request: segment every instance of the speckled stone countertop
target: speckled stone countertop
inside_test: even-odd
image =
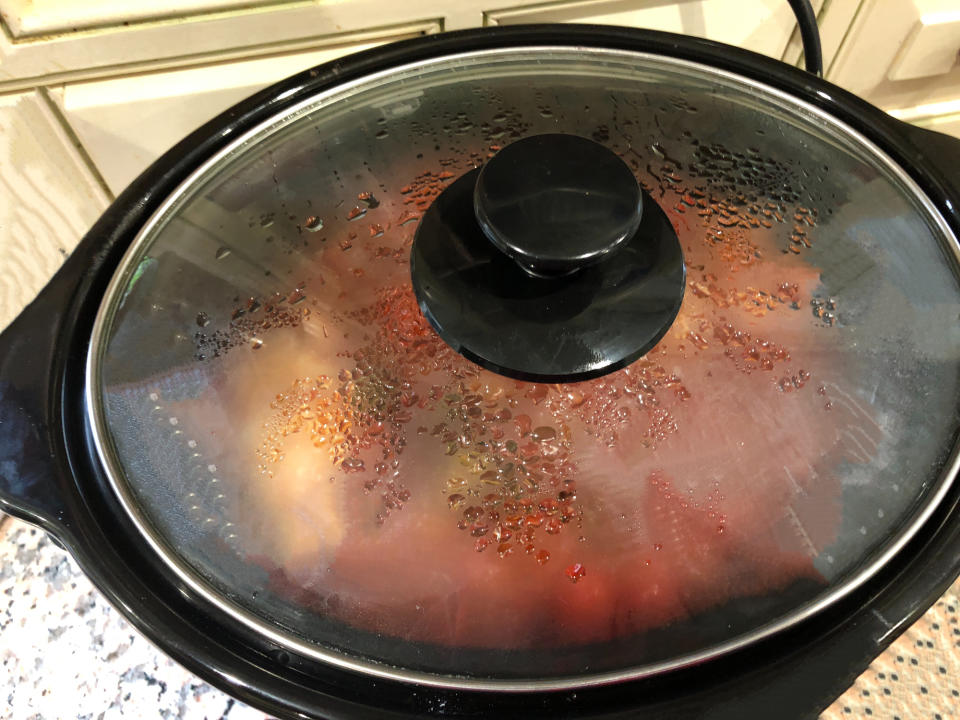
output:
[[[0,716],[17,720],[152,718],[195,720],[262,720],[267,716],[224,695],[168,659],[118,615],[80,571],[74,561],[43,532],[11,518],[6,518],[0,531]]]
[[[262,720],[267,716],[217,691],[165,657],[123,620],[79,570],[71,558],[39,530],[11,518],[1,518],[0,533],[0,718],[16,720],[150,718],[193,720]],[[822,720],[857,718],[873,720],[960,719],[960,614],[958,581],[928,613],[892,645],[823,716]]]

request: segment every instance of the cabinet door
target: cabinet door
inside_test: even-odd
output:
[[[10,33],[18,38],[41,36],[86,30],[112,24],[118,25],[219,11],[250,5],[250,0],[138,0],[134,2],[121,0],[0,0],[0,13]]]
[[[43,287],[88,228],[98,217],[109,202],[107,194],[83,160],[50,103],[40,92],[0,96],[0,329],[4,328]]]
[[[575,22],[635,26],[708,38],[778,58],[783,58],[796,27],[796,20],[786,0],[679,0],[675,2],[651,2],[647,0],[581,0],[573,2],[555,2],[493,10],[485,13],[485,24],[512,24],[538,22]],[[814,0],[816,9],[823,5],[822,0]]]
[[[955,0],[864,0],[843,44],[828,72],[828,79],[904,119],[936,127],[956,134],[956,120],[949,119],[960,112],[960,4]]]
[[[351,40],[312,50],[113,79],[66,84],[50,92],[111,190],[117,194],[157,157],[204,122],[256,91],[293,74],[338,57],[383,43],[438,30],[436,24],[399,28],[392,34],[360,41]]]
[[[380,0],[352,0],[340,2],[200,0],[174,0],[168,4],[157,0],[82,0],[0,0],[0,93],[42,85],[143,72],[316,48],[343,41],[345,34],[360,39],[400,34],[402,27],[431,25],[444,28],[445,17],[461,15],[461,23],[475,16],[474,25],[479,25],[482,17],[478,6],[468,13],[465,2],[452,3],[450,12],[442,0],[412,0],[391,3]],[[77,24],[65,26],[68,19],[77,20]],[[19,15],[8,9],[17,5]]]

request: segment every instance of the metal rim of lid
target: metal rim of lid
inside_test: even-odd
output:
[[[939,505],[960,473],[960,445],[952,449],[942,472],[907,526],[868,564],[825,595],[803,605],[785,617],[704,650],[649,665],[596,674],[541,680],[494,680],[409,671],[331,651],[287,633],[227,599],[172,550],[137,503],[127,483],[109,434],[101,396],[99,370],[108,330],[124,286],[143,247],[152,240],[152,232],[174,213],[191,189],[248,146],[266,138],[294,120],[347,92],[407,71],[423,70],[446,63],[490,58],[498,55],[535,56],[553,53],[636,61],[651,61],[733,81],[812,116],[855,141],[909,190],[950,243],[950,251],[960,263],[960,241],[931,200],[907,172],[877,145],[855,129],[824,110],[761,81],[707,64],[659,54],[588,46],[530,45],[441,55],[366,75],[317,93],[244,132],[192,171],[143,224],[123,255],[105,291],[92,328],[85,367],[84,390],[85,410],[96,454],[109,485],[126,514],[150,548],[179,579],[204,600],[230,618],[280,646],[308,658],[371,677],[453,690],[510,692],[514,693],[573,690],[645,678],[718,658],[792,627],[829,607],[866,583],[911,540]]]

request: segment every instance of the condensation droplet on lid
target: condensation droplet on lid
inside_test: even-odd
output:
[[[178,425],[179,420],[175,417],[170,417],[169,420],[170,425],[174,426]]]
[[[204,327],[208,325],[210,321],[208,315],[203,312],[199,312],[196,317],[196,322],[199,327]]]
[[[531,436],[534,441],[545,442],[554,439],[556,436],[556,432],[554,428],[547,426],[537,427],[532,433]]]
[[[231,253],[230,249],[222,245],[215,253],[215,259],[220,260],[224,259]]]
[[[253,338],[251,341],[251,345],[252,349],[256,350],[261,348],[263,344],[262,340],[258,338]]]
[[[575,563],[565,568],[565,574],[571,582],[576,583],[584,577],[586,576],[586,571],[584,567],[581,563]]]
[[[305,221],[304,225],[305,229],[311,232],[316,232],[320,230],[324,227],[324,223],[322,219],[316,216],[309,216]]]
[[[367,208],[373,209],[379,207],[380,203],[371,191],[365,191],[358,194],[358,200],[366,204]]]

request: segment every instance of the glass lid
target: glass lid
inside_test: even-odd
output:
[[[397,68],[323,92],[240,138],[192,175],[153,217],[130,248],[103,302],[90,347],[87,393],[99,451],[125,508],[175,572],[231,615],[297,652],[366,672],[449,686],[536,688],[577,686],[648,674],[712,657],[800,621],[867,580],[923,522],[955,476],[960,400],[960,294],[957,241],[921,191],[889,158],[850,128],[768,87],[697,64],[632,52],[541,47],[464,53]],[[497,161],[528,152],[551,165],[533,186],[573,157],[597,158],[553,185],[558,191],[615,178],[617,185],[578,220],[576,199],[524,197],[539,208],[522,221],[503,208],[531,187],[510,178],[530,168]],[[547,365],[577,347],[580,375]],[[540,152],[537,137],[574,137],[562,152]],[[617,357],[580,362],[605,342]],[[582,236],[585,252],[563,254],[557,248]],[[425,264],[438,271],[426,282],[417,278]],[[633,232],[647,238],[632,257]]]

